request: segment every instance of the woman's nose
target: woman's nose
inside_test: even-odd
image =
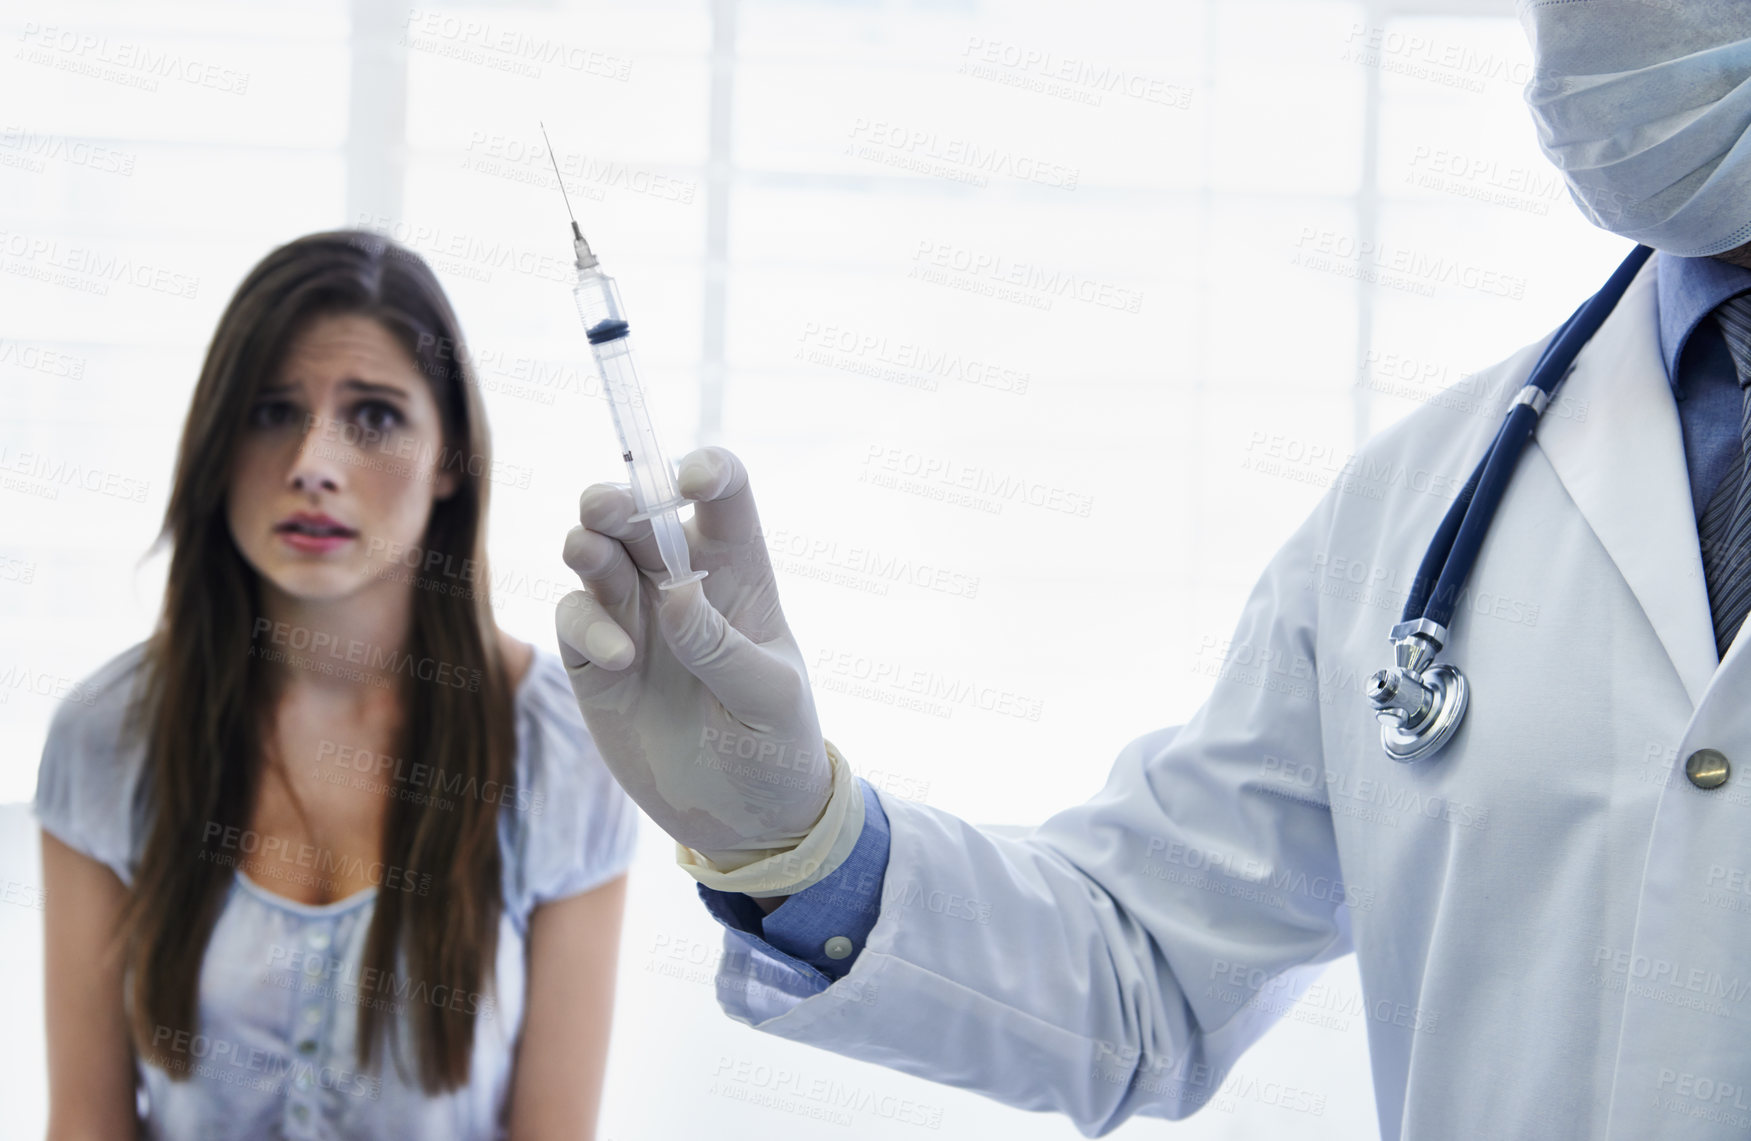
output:
[[[312,418],[307,426],[289,474],[290,487],[299,492],[316,490],[339,491],[343,482],[342,472],[344,449],[337,448],[322,430],[320,418]]]

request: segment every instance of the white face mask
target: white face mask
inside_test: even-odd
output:
[[[1533,46],[1534,72],[1525,92],[1545,155],[1563,172],[1574,200],[1596,226],[1678,256],[1704,256],[1730,250],[1751,241],[1751,47],[1751,0],[1519,0],[1520,17]]]

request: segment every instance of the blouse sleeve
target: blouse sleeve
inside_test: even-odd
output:
[[[528,914],[543,903],[588,891],[624,872],[632,861],[637,838],[638,809],[613,778],[588,732],[558,655],[538,649],[520,697],[516,795],[505,802],[511,820],[506,905],[522,927]]]
[[[136,794],[146,748],[127,723],[127,714],[145,645],[140,643],[114,658],[70,690],[52,716],[40,759],[33,811],[43,829],[68,846],[108,866],[127,885],[131,886],[141,833]]]

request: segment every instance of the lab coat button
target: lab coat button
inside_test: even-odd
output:
[[[824,945],[824,953],[829,959],[839,960],[848,957],[854,949],[852,942],[845,936],[836,936],[827,940]]]
[[[1705,748],[1693,752],[1688,758],[1685,765],[1686,774],[1691,783],[1701,789],[1715,789],[1726,783],[1730,772],[1730,766],[1724,754],[1715,749]]]

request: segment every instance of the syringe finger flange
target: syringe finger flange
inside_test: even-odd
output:
[[[659,504],[649,506],[629,516],[628,521],[641,521],[673,511],[677,511],[691,501],[678,497]]]

